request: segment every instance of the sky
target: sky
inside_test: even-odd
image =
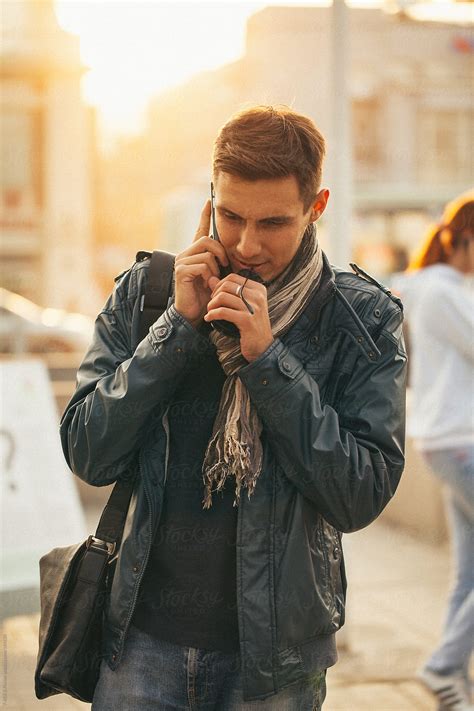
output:
[[[83,80],[83,98],[98,109],[99,129],[102,135],[111,137],[126,133],[139,133],[144,127],[146,106],[151,97],[190,78],[195,73],[214,68],[235,60],[244,53],[245,45],[245,28],[248,17],[268,4],[299,5],[329,4],[329,0],[313,3],[291,0],[241,2],[234,0],[215,0],[209,3],[198,0],[172,0],[166,3],[159,0],[56,0],[56,15],[62,28],[80,37],[81,60],[89,69]],[[445,0],[434,0],[425,6],[449,7],[451,17],[455,4]],[[353,4],[368,6],[380,6],[383,0],[354,0]],[[406,4],[411,0],[397,0]]]
[[[143,121],[143,112],[150,97],[186,80],[199,71],[215,68],[238,58],[244,53],[245,24],[248,17],[268,3],[260,2],[170,2],[101,0],[61,0],[56,3],[56,14],[62,28],[80,36],[81,59],[90,69],[83,81],[83,94],[87,102],[98,107],[103,127],[111,132],[130,132],[139,131]]]

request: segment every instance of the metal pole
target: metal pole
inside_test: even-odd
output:
[[[332,79],[330,89],[332,115],[330,140],[328,156],[331,170],[331,181],[329,186],[331,190],[330,202],[328,203],[329,231],[328,256],[334,265],[350,270],[351,252],[352,190],[352,177],[350,100],[348,86],[349,62],[349,12],[344,0],[333,0],[331,18],[331,53]],[[339,649],[348,649],[351,645],[351,627],[347,623],[337,635],[337,644]]]
[[[350,90],[349,92],[350,55],[349,40],[350,42],[349,11],[344,0],[333,0],[331,18],[331,54],[332,80],[330,89],[331,97],[331,128],[328,160],[330,167],[330,179],[331,196],[328,206],[329,240],[327,252],[333,264],[348,269],[351,258],[352,178],[351,121]]]

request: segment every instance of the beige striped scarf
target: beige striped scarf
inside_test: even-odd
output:
[[[253,492],[262,467],[263,450],[260,438],[262,425],[248,392],[238,375],[238,370],[248,363],[241,353],[239,340],[213,330],[210,335],[211,341],[215,344],[219,361],[227,377],[223,386],[218,412],[213,427],[213,432],[205,454],[202,470],[205,489],[203,508],[208,509],[212,504],[212,491],[218,491],[222,489],[228,476],[234,476],[236,481],[234,507],[239,504],[242,486],[247,488],[249,498]],[[312,222],[307,228],[297,252],[285,270],[267,285],[268,310],[274,339],[286,333],[299,317],[320,283],[323,265],[322,252],[317,239],[315,226]]]

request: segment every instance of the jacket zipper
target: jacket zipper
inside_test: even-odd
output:
[[[165,471],[164,484],[166,484],[167,478],[168,467],[169,453],[169,424],[168,415],[169,407],[167,407],[163,415],[162,419],[162,423],[166,436],[166,441],[165,464]]]
[[[275,462],[273,462],[271,467],[272,475],[272,489],[270,519],[270,548],[269,552],[271,560],[270,563],[270,573],[271,577],[270,581],[271,589],[270,603],[271,607],[270,611],[271,619],[271,648],[272,672],[274,689],[277,689],[277,684],[275,667],[278,657],[277,634],[277,613],[275,583],[276,575],[275,552],[276,543],[275,536],[276,480],[277,475]]]
[[[147,564],[152,542],[151,538],[152,532],[152,525],[151,504],[146,486],[144,482],[144,489],[148,505],[149,517],[148,519],[150,536],[149,539],[149,543],[141,570],[136,582],[132,601],[124,628],[120,650],[117,656],[117,658],[113,660],[117,665],[119,663],[123,653],[124,643],[130,622],[135,608],[139,587]],[[140,466],[141,452],[139,453],[139,476],[142,476],[142,467]]]
[[[143,479],[144,489],[148,505],[149,515],[149,542],[139,577],[137,579],[134,593],[125,625],[120,652],[117,656],[116,662],[120,661],[123,651],[124,642],[135,607],[139,589],[148,561],[152,543],[153,533],[151,509],[151,504],[146,484]],[[162,422],[166,436],[165,472],[164,482],[166,483],[168,466],[169,452],[169,434],[168,409],[167,407],[162,418]],[[139,475],[141,476],[142,470],[140,463],[142,455],[140,451],[139,458]]]

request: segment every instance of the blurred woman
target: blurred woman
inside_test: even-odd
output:
[[[453,554],[456,565],[456,579],[450,598],[441,641],[417,676],[439,698],[440,708],[461,711],[474,708],[469,702],[470,686],[468,669],[474,636],[474,543],[473,534],[474,512],[474,401],[473,378],[474,344],[474,304],[472,282],[474,271],[474,191],[461,196],[447,206],[441,222],[431,229],[420,250],[410,262],[406,275],[395,284],[405,303],[411,340],[411,409],[407,430],[432,471],[446,486],[446,506],[451,527]]]

